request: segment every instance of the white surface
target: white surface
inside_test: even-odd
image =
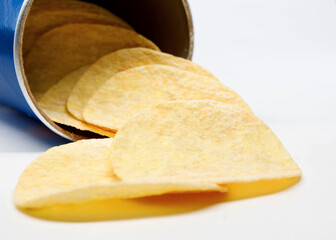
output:
[[[194,60],[210,70],[226,84],[238,92],[250,104],[256,115],[262,119],[274,130],[303,171],[303,178],[298,184],[287,190],[271,195],[239,201],[217,204],[200,210],[178,215],[116,221],[108,221],[85,223],[67,223],[47,221],[33,218],[16,210],[12,202],[12,195],[17,179],[26,166],[41,152],[52,146],[67,142],[49,131],[39,123],[5,107],[0,105],[0,239],[7,239],[158,239],[276,239],[336,239],[336,229],[333,224],[336,211],[335,175],[336,163],[336,5],[334,0],[206,0],[190,0],[196,31],[196,42]]]

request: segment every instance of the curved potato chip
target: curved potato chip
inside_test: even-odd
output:
[[[83,114],[83,110],[89,100],[98,89],[108,80],[116,74],[120,72],[128,69],[145,65],[155,64],[159,64],[171,66],[205,76],[215,78],[212,74],[202,67],[192,62],[179,57],[145,48],[134,48],[130,49],[122,49],[109,54],[99,59],[99,60],[89,67],[88,71],[84,74],[75,86],[69,98],[67,106],[69,111],[77,118],[84,121]]]
[[[163,103],[143,111],[130,120],[119,130],[114,139],[111,150],[111,160],[116,175],[126,181],[132,181],[141,179],[142,182],[191,181],[222,183],[247,182],[263,180],[296,177],[301,175],[300,170],[273,132],[260,120],[250,112],[229,104],[208,100],[196,100],[192,101],[179,101]]]
[[[118,17],[114,15],[106,15],[94,13],[79,11],[68,11],[70,10],[55,11],[45,10],[31,13],[27,19],[24,30],[23,47],[22,49],[24,57],[27,54],[37,39],[45,33],[49,31],[54,28],[67,24],[72,23],[83,23],[100,24],[116,26],[129,29],[132,29],[128,24]]]
[[[109,156],[112,139],[98,139],[94,140],[84,140],[52,148],[47,151],[39,157],[26,168],[19,180],[15,190],[14,199],[16,205],[21,208],[35,208],[59,204],[75,203],[102,199],[115,198],[132,198],[153,195],[160,195],[165,193],[193,191],[195,192],[208,191],[226,191],[226,187],[221,187],[215,184],[201,183],[171,183],[157,184],[153,183],[147,184],[130,183],[122,182],[114,175],[112,165]]]
[[[76,128],[83,131],[89,131],[97,133],[101,135],[110,137],[114,137],[115,133],[107,131],[78,120],[75,118],[67,111],[66,104],[68,97],[72,89],[82,74],[89,68],[85,66],[69,74],[62,79],[47,91],[41,98],[39,102],[39,105],[50,119],[55,122],[59,123]]]
[[[32,92],[37,99],[59,80],[67,74],[81,67],[92,63],[102,56],[119,49],[137,47],[141,46],[159,50],[154,43],[133,31],[122,28],[107,25],[87,24],[67,24],[49,31],[36,41],[33,47],[30,51],[25,60],[25,72]]]
[[[206,99],[216,100],[237,105],[250,110],[248,106],[239,95],[229,88],[223,85],[216,79],[195,74],[169,66],[159,65],[147,65],[127,70],[116,75],[106,82],[92,97],[83,111],[83,115],[86,122],[93,124],[112,131],[116,131],[132,116],[143,109],[166,101],[179,100]]]

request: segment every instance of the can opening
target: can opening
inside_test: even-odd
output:
[[[124,20],[132,26],[134,30],[152,41],[163,51],[184,58],[191,59],[193,50],[193,29],[191,15],[187,0],[167,0],[163,1],[151,0],[126,0],[120,1],[98,0],[89,0],[85,2],[90,2],[100,6],[110,11]],[[72,140],[76,140],[88,138],[98,138],[100,135],[85,131],[78,130],[70,127],[55,123],[51,120],[46,115],[35,100],[30,90],[28,81],[24,73],[22,50],[23,35],[26,19],[29,18],[29,12],[34,4],[34,0],[27,1],[26,8],[23,17],[19,34],[19,46],[17,54],[21,71],[19,81],[21,76],[23,83],[20,89],[25,90],[24,94],[28,103],[37,116],[46,126],[59,135]]]

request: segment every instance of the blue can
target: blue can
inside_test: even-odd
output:
[[[71,140],[86,139],[88,135],[76,132],[70,129],[63,128],[51,121],[43,112],[39,107],[30,91],[29,85],[24,73],[22,54],[22,45],[24,28],[26,19],[29,15],[30,8],[34,4],[34,0],[0,0],[0,102],[4,103],[34,118],[38,119],[46,126],[58,135]],[[99,0],[95,1],[88,1],[104,7],[127,21],[136,31],[150,39],[159,46],[162,51],[178,56],[191,59],[193,50],[193,42],[194,38],[192,20],[190,11],[187,0],[167,0],[163,1],[151,0],[127,0],[119,1]]]

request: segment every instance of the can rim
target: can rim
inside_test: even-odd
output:
[[[192,17],[190,6],[188,2],[188,0],[181,0],[185,10],[187,22],[188,22],[189,38],[189,46],[187,59],[192,60],[194,49],[194,40],[195,42],[194,35],[194,29]]]
[[[26,19],[28,14],[26,14],[29,10],[34,0],[24,0],[18,16],[18,20],[15,28],[14,39],[13,56],[16,75],[20,88],[23,94],[25,99],[29,106],[40,121],[52,131],[58,135],[65,138],[69,140],[74,140],[61,130],[64,130],[59,127],[46,116],[33,97],[29,87],[28,82],[25,78],[22,55],[20,52],[22,48],[20,47],[22,42],[23,35],[23,31],[24,23]]]

